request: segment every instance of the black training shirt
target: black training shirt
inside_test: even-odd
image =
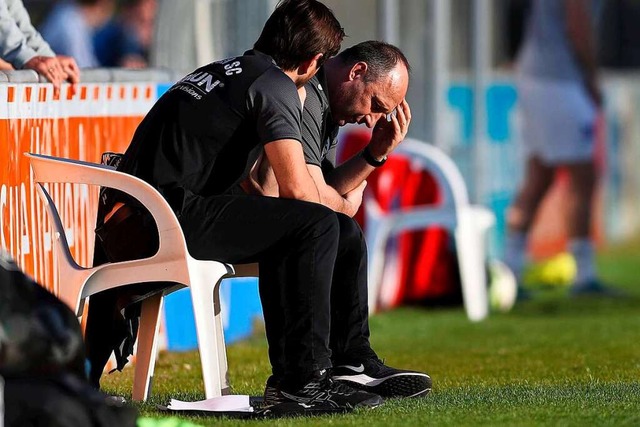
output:
[[[219,195],[228,191],[245,178],[264,145],[275,140],[290,139],[301,141],[300,126],[302,111],[295,83],[275,65],[270,57],[256,51],[249,51],[242,56],[215,62],[200,68],[180,80],[161,97],[139,125],[118,169],[136,176],[148,182],[158,189],[175,209],[179,211],[189,197]]]

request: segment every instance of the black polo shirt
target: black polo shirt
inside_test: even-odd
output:
[[[335,167],[336,161],[336,156],[337,136],[339,128],[333,121],[331,114],[328,98],[326,91],[326,83],[324,69],[321,68],[317,74],[305,85],[306,95],[304,106],[302,128],[302,142],[306,163],[322,167],[324,169],[331,169]]]
[[[256,51],[249,51],[242,56],[215,62],[200,68],[180,80],[161,97],[139,125],[118,169],[136,176],[148,182],[161,192],[175,210],[179,210],[191,195],[208,196],[224,194],[245,178],[264,145],[275,140],[290,139],[301,141],[300,126],[302,111],[295,83],[277,67],[269,56]]]

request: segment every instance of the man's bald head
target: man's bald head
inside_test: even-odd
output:
[[[342,125],[349,123],[365,123],[370,127],[377,121],[380,116],[391,113],[404,99],[408,90],[410,66],[406,57],[397,47],[381,41],[367,41],[355,45],[345,50],[328,62],[326,76],[329,89],[329,97],[333,119],[337,124]]]

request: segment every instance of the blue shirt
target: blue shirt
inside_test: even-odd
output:
[[[95,32],[93,42],[96,58],[101,65],[107,67],[118,67],[122,65],[121,62],[125,57],[132,55],[136,55],[146,59],[147,57],[147,52],[130,29],[120,22],[116,20],[112,20]]]
[[[94,50],[92,42],[93,32],[92,28],[87,24],[82,15],[79,8],[75,5],[67,3],[56,5],[41,28],[42,35],[56,53],[73,57],[80,68],[90,68],[99,66]]]

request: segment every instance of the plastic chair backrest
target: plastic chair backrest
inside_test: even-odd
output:
[[[413,161],[419,163],[422,169],[428,170],[438,184],[438,189],[442,192],[440,207],[464,206],[469,204],[468,191],[464,180],[458,168],[451,158],[436,146],[412,138],[408,138],[402,142],[394,152],[394,154],[409,157]]]
[[[77,312],[81,311],[83,299],[97,292],[129,283],[165,281],[181,283],[188,283],[188,254],[183,233],[173,211],[165,200],[152,186],[136,177],[120,172],[106,166],[74,160],[38,154],[27,153],[31,163],[38,192],[44,201],[53,224],[56,229],[56,244],[62,257],[58,264],[62,278],[74,284],[61,289],[60,297]],[[149,210],[157,225],[161,243],[157,253],[150,258],[106,264],[89,268],[79,266],[72,257],[58,212],[43,183],[72,183],[111,187],[122,191],[136,198]],[[76,293],[75,297],[68,293]]]

